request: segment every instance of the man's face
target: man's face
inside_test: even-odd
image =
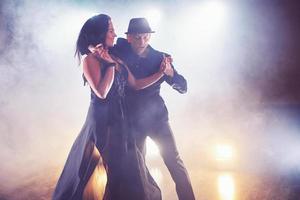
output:
[[[149,33],[141,33],[137,34],[128,34],[127,37],[128,42],[130,43],[133,50],[136,54],[141,55],[144,53],[148,45],[149,39],[150,41],[151,34]]]

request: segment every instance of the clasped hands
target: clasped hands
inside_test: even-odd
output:
[[[165,56],[165,54],[163,54],[163,59],[160,66],[160,71],[162,71],[165,75],[173,77],[174,75],[174,69],[173,69],[171,64],[173,61],[172,57],[170,56]]]
[[[104,60],[109,63],[114,63],[118,64],[118,62],[112,58],[108,52],[108,49],[105,49],[102,44],[99,44],[95,46],[89,45],[88,49],[96,56]],[[173,77],[174,73],[174,69],[172,68],[171,64],[173,60],[171,56],[167,56],[163,55],[163,59],[160,65],[160,69],[159,71],[164,73],[165,75]]]

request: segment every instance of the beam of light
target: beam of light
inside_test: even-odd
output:
[[[235,198],[235,184],[234,179],[232,175],[228,173],[225,173],[218,176],[217,185],[220,198],[220,200],[234,200]]]
[[[157,168],[151,168],[150,171],[151,176],[154,178],[155,182],[159,185],[162,183],[163,175],[161,171],[162,170],[160,170]]]
[[[215,157],[216,160],[221,161],[232,161],[234,156],[234,150],[233,146],[226,144],[217,144],[214,149]]]
[[[159,155],[159,149],[157,145],[148,137],[147,136],[146,143],[146,148],[147,156],[151,157],[155,157]]]

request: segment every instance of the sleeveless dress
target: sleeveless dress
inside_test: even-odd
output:
[[[115,72],[114,80],[111,88],[106,98],[102,99],[98,98],[95,93],[91,90],[91,99],[89,108],[85,122],[71,149],[64,167],[59,179],[52,197],[53,200],[79,200],[83,199],[116,200],[162,200],[161,191],[151,176],[145,164],[142,154],[138,149],[135,143],[135,140],[130,131],[130,123],[127,117],[127,109],[124,90],[127,83],[128,73],[127,69],[122,65],[120,65],[120,70]],[[96,177],[97,184],[91,180],[94,176],[96,169],[100,169],[101,174]],[[101,74],[104,75],[107,69],[103,61],[99,60],[102,65]],[[98,196],[92,196],[88,194],[89,190],[97,190]]]

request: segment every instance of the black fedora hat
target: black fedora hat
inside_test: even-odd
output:
[[[129,23],[128,29],[126,33],[125,31],[125,34],[130,34],[147,33],[154,33],[154,31],[152,31],[147,20],[145,19],[147,18],[132,18]]]

